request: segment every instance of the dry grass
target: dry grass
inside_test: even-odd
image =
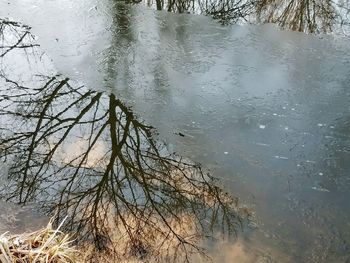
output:
[[[63,233],[59,230],[63,222],[61,224],[57,229],[52,229],[52,221],[50,221],[46,228],[34,232],[17,235],[11,235],[7,233],[0,235],[0,263],[14,263],[12,262],[20,263],[68,263],[79,262],[78,258],[79,254],[72,244],[72,241],[69,236]]]

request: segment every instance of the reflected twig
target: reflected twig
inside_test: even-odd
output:
[[[37,76],[36,87],[30,88],[12,80],[3,72],[0,77],[4,84],[0,92],[0,114],[2,121],[0,144],[0,157],[8,166],[7,185],[1,189],[1,195],[9,200],[20,203],[37,202],[49,213],[55,213],[58,222],[67,217],[65,229],[74,232],[78,241],[95,243],[94,249],[116,257],[135,256],[142,259],[152,257],[176,260],[180,258],[188,261],[192,252],[205,253],[197,243],[200,238],[218,229],[228,233],[234,233],[249,213],[238,205],[238,199],[230,196],[217,186],[214,178],[204,173],[200,166],[168,153],[165,145],[154,139],[154,129],[138,120],[130,108],[126,106],[113,94],[105,94],[69,84],[69,79],[62,79],[58,76],[47,77]]]

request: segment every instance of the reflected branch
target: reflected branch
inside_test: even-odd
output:
[[[217,185],[217,181],[210,175],[205,173],[200,166],[179,156],[168,152],[165,144],[155,139],[154,129],[138,120],[133,111],[120,101],[115,94],[106,94],[71,85],[69,79],[58,76],[36,76],[36,84],[34,88],[27,87],[8,77],[5,72],[0,72],[0,81],[4,84],[0,91],[0,115],[2,119],[0,139],[0,159],[9,167],[5,185],[0,191],[2,198],[22,204],[36,201],[49,215],[56,215],[57,223],[67,216],[64,228],[76,234],[76,240],[82,244],[93,244],[91,256],[97,255],[96,251],[115,258],[136,257],[141,259],[154,258],[174,261],[179,259],[189,261],[192,253],[205,253],[197,242],[203,237],[219,229],[233,235],[250,213],[238,205],[238,199],[227,194]],[[11,55],[11,50],[4,55]]]
[[[168,12],[204,14],[209,15],[223,24],[227,24],[240,22],[257,23],[273,23],[277,24],[284,29],[310,33],[328,33],[333,31],[336,26],[344,27],[349,25],[349,1],[315,0],[170,0],[166,1],[160,0],[156,0],[155,3],[156,10],[167,10]],[[147,1],[148,6],[154,6],[153,1]]]
[[[330,0],[300,0],[296,1],[282,0],[263,0],[258,2],[257,9],[257,14],[261,21],[269,23],[277,23],[283,28],[287,28],[296,31],[315,33],[324,33],[331,32],[336,18],[337,13],[332,1]]]
[[[39,45],[31,43],[34,39],[34,38],[30,33],[30,27],[28,26],[22,25],[16,22],[7,20],[8,19],[1,19],[0,17],[0,37],[1,41],[0,52],[0,58],[4,57],[9,52],[14,49],[22,49],[31,48]],[[5,39],[3,35],[8,34],[8,32],[14,33],[17,37],[11,41],[4,41],[9,39]],[[25,43],[28,42],[30,43]]]

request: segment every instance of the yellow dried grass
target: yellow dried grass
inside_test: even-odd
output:
[[[0,235],[0,262],[5,263],[74,263],[78,262],[79,253],[72,244],[72,241],[70,237],[59,230],[63,223],[63,221],[57,229],[53,229],[52,225],[52,221],[51,219],[46,228],[31,233],[27,233],[16,235],[11,235],[7,233]]]

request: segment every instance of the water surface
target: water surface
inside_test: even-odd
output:
[[[33,31],[42,47],[52,59],[58,71],[95,90],[113,92],[130,106],[138,115],[157,128],[161,138],[165,139],[169,148],[210,168],[213,174],[221,178],[225,189],[236,195],[256,211],[257,229],[247,239],[249,249],[260,252],[260,260],[282,262],[346,262],[349,256],[350,226],[348,220],[350,213],[349,196],[350,118],[350,52],[349,39],[334,35],[312,35],[280,30],[271,25],[259,26],[248,25],[224,27],[207,17],[184,14],[179,15],[154,11],[138,6],[132,6],[121,3],[85,1],[46,1],[23,1],[11,3],[8,11],[1,12],[33,26]]]

